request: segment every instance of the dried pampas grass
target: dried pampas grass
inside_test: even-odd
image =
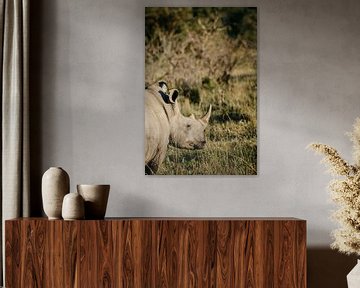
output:
[[[329,188],[331,192],[331,198],[338,205],[338,209],[333,213],[332,218],[343,226],[332,233],[334,240],[331,247],[347,254],[355,254],[360,255],[360,118],[357,118],[354,124],[352,133],[348,134],[353,144],[353,151],[354,165],[350,164],[342,158],[336,149],[325,144],[317,143],[312,143],[307,147],[324,156],[324,161],[329,168],[329,172],[336,177],[329,183]]]

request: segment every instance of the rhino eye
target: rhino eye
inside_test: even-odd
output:
[[[186,126],[187,128],[191,128],[191,124],[187,124]]]

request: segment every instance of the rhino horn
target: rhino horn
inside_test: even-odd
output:
[[[189,116],[190,118],[195,120],[195,118],[194,114],[192,114]]]
[[[211,104],[208,111],[201,119],[201,121],[207,125],[209,121],[211,114],[212,109],[212,105]]]

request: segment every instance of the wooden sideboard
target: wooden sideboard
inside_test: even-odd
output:
[[[109,287],[132,287],[136,288],[149,287],[224,287],[249,288],[268,287],[301,288],[306,287],[306,221],[293,218],[132,218],[120,218],[101,220],[84,220],[78,221],[48,220],[44,218],[23,218],[5,221],[6,265],[6,287],[43,287],[47,288],[80,287],[90,288]]]

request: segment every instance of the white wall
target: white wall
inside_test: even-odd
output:
[[[304,149],[308,143],[316,140],[335,145],[349,160],[351,145],[344,135],[360,112],[360,4],[356,1],[282,1],[206,1],[207,6],[258,6],[258,89],[259,100],[258,113],[258,176],[178,176],[144,177],[143,149],[144,137],[143,95],[144,81],[144,6],[187,6],[202,5],[202,1],[75,0],[42,1],[39,64],[34,73],[39,73],[39,94],[32,97],[40,97],[39,111],[33,111],[33,117],[39,120],[41,156],[33,154],[33,159],[39,159],[41,170],[45,171],[49,166],[62,166],[70,173],[72,190],[80,183],[111,183],[111,193],[107,216],[292,216],[306,219],[308,223],[308,246],[326,245],[330,243],[329,232],[335,225],[328,219],[332,206],[325,188],[330,178],[319,163],[320,157]]]

